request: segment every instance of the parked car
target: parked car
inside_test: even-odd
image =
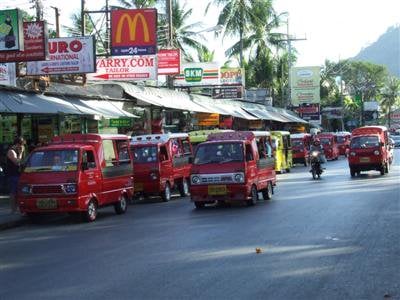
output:
[[[17,198],[21,212],[25,213],[33,219],[37,219],[41,213],[80,213],[88,222],[95,221],[99,207],[113,205],[117,214],[126,213],[128,201],[133,195],[133,176],[132,161],[129,150],[129,138],[124,135],[76,134],[70,134],[59,137],[55,137],[48,146],[36,148],[29,156],[24,166],[19,182]]]
[[[174,188],[178,189],[181,196],[186,196],[189,192],[189,182],[191,164],[189,160],[193,153],[189,137],[187,133],[174,133],[172,134],[160,134],[133,136],[131,140],[131,149],[133,156],[135,191],[135,195],[144,195],[145,197],[153,195],[161,196],[164,202],[171,200],[171,193]]]
[[[255,205],[258,199],[258,193],[262,192],[264,199],[271,199],[273,192],[273,188],[276,184],[276,176],[274,168],[274,161],[271,140],[271,136],[269,132],[232,132],[216,133],[209,135],[207,141],[198,145],[193,162],[191,173],[191,182],[190,186],[191,200],[197,208],[201,208],[210,203],[230,201],[229,202],[245,201],[249,205]]]

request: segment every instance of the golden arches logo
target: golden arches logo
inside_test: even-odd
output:
[[[139,19],[143,27],[144,42],[149,42],[150,40],[150,35],[148,25],[146,20],[142,13],[138,13],[133,16],[133,17],[127,13],[124,13],[118,21],[116,33],[116,37],[115,39],[117,43],[121,43],[122,37],[122,31],[123,27],[126,22],[128,23],[130,41],[135,41],[136,39],[136,29]]]

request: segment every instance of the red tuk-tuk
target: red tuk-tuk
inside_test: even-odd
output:
[[[163,201],[169,201],[171,198],[171,190],[177,187],[182,197],[188,195],[189,191],[189,186],[188,182],[190,175],[190,170],[191,166],[189,159],[192,155],[192,147],[187,133],[174,133],[172,134],[157,134],[137,136],[132,137],[131,142],[131,150],[133,154],[134,175],[135,187],[135,194],[141,194],[145,196],[158,195],[162,197]]]
[[[311,134],[305,133],[298,133],[296,134],[291,134],[290,136],[292,148],[292,153],[293,163],[300,163],[305,165],[303,166],[307,166],[308,162],[309,152],[311,140]]]
[[[347,155],[347,154],[350,144],[351,133],[349,132],[336,132],[335,134],[337,138],[337,142],[339,149],[339,155]]]
[[[26,213],[29,217],[36,218],[42,213],[81,213],[87,221],[94,221],[97,216],[97,208],[102,206],[113,205],[117,214],[123,214],[127,209],[128,200],[133,196],[133,180],[132,161],[129,150],[129,136],[121,135],[77,134],[69,134],[59,137],[55,137],[48,146],[37,148],[29,155],[20,178],[17,197],[21,212]]]
[[[248,205],[255,205],[258,199],[258,193],[262,192],[264,199],[271,199],[273,192],[273,188],[276,184],[276,176],[274,168],[274,159],[272,154],[273,150],[269,132],[236,132],[216,133],[209,135],[207,141],[198,145],[196,151],[192,166],[190,186],[191,200],[195,204],[196,208],[201,208],[210,203],[230,201],[241,201],[245,200]]]
[[[339,156],[339,148],[337,142],[337,136],[333,133],[322,133],[317,135],[317,137],[320,141],[324,149],[324,153],[326,157],[327,160],[337,160]]]
[[[363,127],[357,128],[352,131],[348,160],[350,169],[351,176],[359,175],[361,171],[375,170],[380,171],[381,175],[383,175],[389,171],[390,149],[388,132],[386,127],[382,126],[365,126]]]

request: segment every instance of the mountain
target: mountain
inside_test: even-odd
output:
[[[367,47],[362,49],[353,59],[355,60],[368,61],[377,64],[386,65],[390,73],[400,78],[400,24],[389,28],[384,34],[380,36],[376,42]]]

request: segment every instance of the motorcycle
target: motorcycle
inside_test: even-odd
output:
[[[318,151],[312,151],[310,155],[311,170],[310,171],[312,174],[313,179],[318,179],[320,178],[322,173],[323,173],[323,169],[321,166],[321,162],[319,156],[320,156],[320,152]]]

